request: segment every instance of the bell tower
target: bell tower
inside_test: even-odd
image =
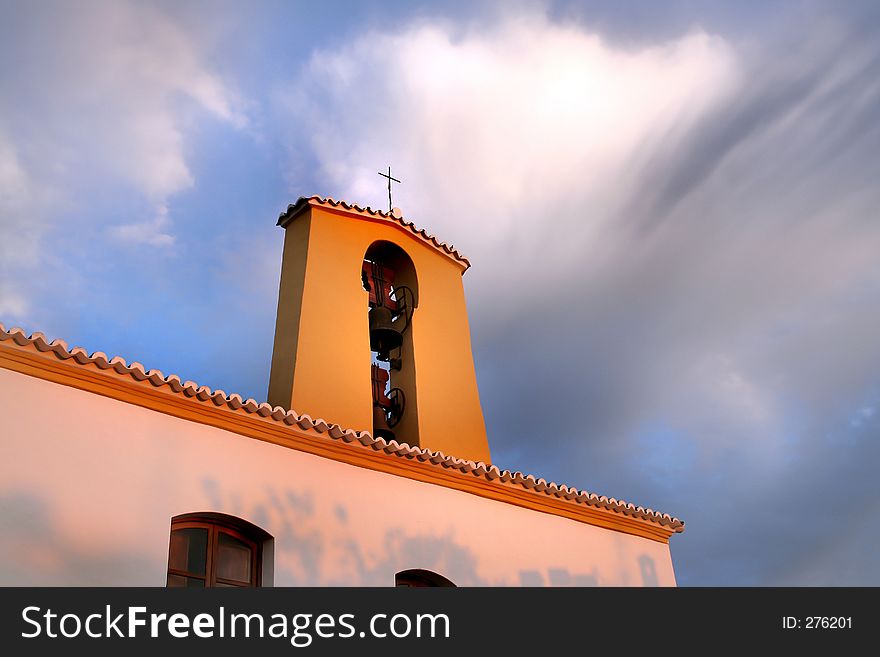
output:
[[[455,250],[404,220],[399,208],[387,213],[315,196],[299,198],[277,221],[285,231],[279,299],[267,402],[343,426],[462,458],[490,463],[490,456],[474,369],[462,276],[471,264]]]

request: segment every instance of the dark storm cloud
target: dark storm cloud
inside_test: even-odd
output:
[[[792,25],[777,41],[744,48],[746,75],[732,102],[704,115],[693,129],[669,136],[640,170],[638,192],[607,225],[608,252],[598,267],[587,265],[545,285],[545,292],[522,306],[506,332],[476,327],[482,388],[493,391],[486,405],[497,453],[509,455],[519,467],[538,463],[547,475],[674,512],[689,522],[686,535],[672,540],[680,581],[685,584],[877,584],[880,580],[880,558],[863,544],[880,542],[875,474],[880,436],[880,226],[876,222],[880,193],[876,186],[880,148],[880,42],[861,26],[810,19]],[[862,568],[837,568],[837,558],[857,554]],[[586,219],[573,213],[570,226]]]

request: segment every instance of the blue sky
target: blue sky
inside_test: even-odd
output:
[[[670,543],[682,585],[880,585],[880,488],[877,483],[880,383],[880,186],[880,14],[874,3],[588,3],[247,3],[0,3],[0,321],[262,401],[266,394],[283,235],[274,222],[290,201],[314,193],[384,208],[386,191],[376,172],[390,164],[403,182],[394,194],[406,217],[457,246],[475,265],[465,276],[477,373],[496,464],[676,514],[688,527]]]

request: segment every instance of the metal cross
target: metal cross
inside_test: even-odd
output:
[[[388,173],[378,172],[377,171],[378,175],[388,178],[388,192],[389,208],[389,212],[391,212],[393,208],[392,205],[392,181],[399,183],[401,183],[401,181],[391,176],[391,168],[389,165],[388,169]]]

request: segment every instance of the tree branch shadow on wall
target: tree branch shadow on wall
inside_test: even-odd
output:
[[[540,571],[534,570],[523,570],[519,572],[520,582],[520,586],[535,587],[543,587],[547,586],[558,587],[594,587],[598,586],[598,572],[595,567],[590,574],[578,574],[572,575],[569,570],[562,568],[551,568],[547,570],[547,579]]]
[[[224,496],[217,481],[204,480],[203,485],[214,509],[230,513],[265,528],[271,526],[278,532],[275,537],[275,584],[281,586],[393,586],[395,573],[408,568],[424,568],[452,578],[458,586],[598,586],[601,577],[595,567],[588,573],[571,573],[567,568],[525,569],[518,572],[519,580],[488,580],[480,574],[477,556],[452,535],[420,530],[401,522],[385,532],[377,552],[366,551],[350,526],[350,510],[341,503],[333,504],[330,513],[319,516],[312,493],[287,489],[281,492],[272,487],[266,488],[264,500],[245,509],[239,494]],[[96,540],[95,549],[86,549],[64,537],[53,520],[52,512],[43,496],[31,492],[11,490],[0,495],[0,586],[164,586],[164,566],[148,553],[108,548],[113,542]],[[643,553],[637,559],[641,582],[631,582],[637,586],[659,586],[655,560]],[[324,564],[328,552],[344,555],[342,564]],[[112,537],[112,521],[108,520],[108,535]],[[499,546],[499,550],[509,554],[509,546]],[[168,536],[156,538],[167,545]],[[163,574],[157,581],[156,572]]]
[[[410,568],[427,569],[448,577],[458,586],[571,586],[590,587],[600,585],[600,574],[595,566],[587,573],[573,573],[565,567],[519,571],[519,579],[490,580],[480,575],[478,557],[450,532],[440,533],[419,528],[417,523],[399,519],[384,533],[378,548],[367,549],[351,527],[351,512],[345,504],[338,502],[319,513],[313,492],[289,488],[265,487],[263,499],[246,509],[241,508],[239,495],[230,493],[225,496],[218,481],[205,479],[202,486],[216,509],[233,514],[275,533],[275,584],[279,586],[393,586],[395,573]],[[642,582],[634,585],[657,586],[657,578],[653,560],[645,554],[638,559]],[[329,564],[324,561],[329,553],[342,554],[342,563]],[[498,545],[498,551],[508,557],[514,546]],[[398,513],[390,503],[386,508],[389,515]]]
[[[146,553],[142,554],[126,550],[124,554],[109,548],[111,541],[88,550],[64,537],[54,523],[51,510],[42,496],[25,491],[9,490],[0,495],[0,586],[164,586],[164,568],[160,567],[163,579],[155,582],[157,563]]]
[[[272,486],[266,487],[264,500],[244,510],[237,503],[238,497],[231,494],[226,496],[216,480],[204,479],[203,488],[215,508],[238,516],[270,531],[275,530],[275,584],[282,586],[393,586],[395,573],[407,568],[422,568],[445,574],[454,573],[457,585],[468,586],[486,585],[486,580],[478,576],[476,559],[469,549],[456,542],[452,537],[430,533],[414,534],[403,525],[386,530],[377,554],[367,554],[355,532],[349,528],[350,511],[343,503],[334,504],[330,513],[318,514],[313,493],[290,488],[279,490]],[[330,567],[323,562],[328,552],[335,548],[335,553],[344,555],[345,563]],[[295,569],[288,564],[292,561],[296,564]]]

